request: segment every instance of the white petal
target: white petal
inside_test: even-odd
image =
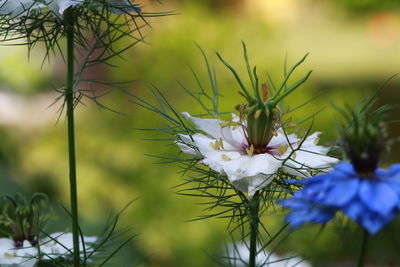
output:
[[[10,249],[14,248],[14,241],[8,238],[0,238],[0,255],[2,255]]]
[[[191,136],[193,140],[193,141],[188,137],[186,138],[187,144],[188,145],[197,147],[201,154],[205,157],[207,157],[208,153],[221,152],[235,152],[238,150],[234,147],[233,147],[228,143],[223,140],[223,146],[222,150],[216,149],[215,148],[215,142],[218,140],[209,137],[202,134],[197,133]]]
[[[197,150],[185,144],[176,142],[177,146],[179,147],[182,152],[188,155],[194,156],[196,158],[201,158],[202,156],[201,154],[197,152]]]
[[[106,0],[106,3],[112,7],[109,7],[109,11],[116,14],[123,14],[135,12],[140,12],[140,10],[139,6],[134,4],[127,0]]]
[[[225,175],[223,168],[223,166],[228,160],[235,159],[241,156],[240,152],[233,149],[229,144],[224,142],[224,150],[215,149],[215,145],[216,139],[211,138],[202,134],[197,133],[190,137],[186,135],[180,135],[181,140],[177,142],[178,145],[183,152],[193,156],[202,157],[204,158],[201,163],[220,173]],[[199,150],[197,151],[191,147],[195,147]]]
[[[198,133],[191,136],[193,140],[193,145],[197,147],[202,155],[205,156],[210,152],[214,152],[215,150],[212,144],[214,144],[216,140],[216,139],[211,138],[202,134],[201,134]]]
[[[263,174],[259,174],[257,175],[243,178],[239,180],[232,182],[233,185],[237,190],[248,193],[249,197],[252,197],[256,191],[260,190],[260,189],[264,188],[272,182],[275,176],[274,174],[267,175]]]
[[[289,255],[278,255],[272,252],[267,251],[263,250],[261,252],[259,247],[256,251],[260,251],[256,257],[256,266],[281,267],[311,267],[311,265],[302,258]],[[229,261],[229,266],[244,267],[248,267],[249,253],[249,246],[242,242],[229,246],[226,257],[228,263]]]
[[[218,119],[206,119],[194,117],[189,114],[190,113],[184,112],[182,114],[186,119],[190,120],[195,124],[198,129],[217,139],[222,137],[222,129],[221,124],[224,122]]]
[[[82,1],[76,0],[77,1],[69,0],[71,1],[65,0],[67,1],[62,1],[59,6],[59,11],[58,9],[59,14],[63,15],[64,11],[70,7],[73,6],[77,5],[82,3]]]
[[[228,176],[231,181],[235,181],[247,177],[254,176],[258,174],[274,174],[281,165],[283,163],[269,154],[259,154],[251,156],[246,155],[242,155],[236,159],[231,160],[224,164],[224,169]]]
[[[223,140],[227,143],[231,145],[233,149],[239,150],[243,150],[243,147],[247,146],[247,141],[245,137],[244,130],[241,126],[231,126],[229,127],[222,127],[222,132]]]
[[[215,150],[205,153],[204,158],[201,162],[203,164],[208,166],[212,169],[218,172],[223,175],[228,175],[225,171],[225,165],[233,160],[234,160],[242,156],[239,152],[232,152],[216,150]]]
[[[253,193],[258,190],[265,187],[270,183],[271,183],[277,170],[282,166],[282,161],[275,158],[269,154],[259,154],[254,156],[242,155],[236,159],[226,162],[223,166],[224,171],[234,186],[239,190],[245,192]]]
[[[31,246],[28,241],[24,241],[22,248],[14,248],[14,241],[10,239],[6,238],[0,238],[0,265],[14,265],[24,267],[33,267],[36,263],[37,248]]]
[[[194,142],[195,141],[191,140],[190,136],[186,135],[179,134],[180,140],[176,141],[175,142],[182,152],[188,155],[189,155],[193,156],[197,158],[201,158],[202,156],[194,147]]]
[[[12,18],[17,18],[19,17],[28,15],[29,11],[31,11],[37,9],[44,8],[44,5],[38,3],[37,4],[35,0],[1,0],[0,3],[0,15],[8,15]]]
[[[304,177],[308,177],[310,176],[309,172],[309,168],[306,167],[296,163],[291,160],[288,160],[283,167],[287,173],[288,173],[295,176]]]
[[[298,140],[298,138],[296,134],[291,134],[287,136],[285,134],[283,130],[281,129],[280,128],[277,132],[277,136],[273,136],[270,141],[268,145],[270,147],[284,146],[284,145],[288,144],[288,140],[290,143],[291,144],[296,144]]]
[[[79,5],[77,4],[81,4],[85,1],[83,0],[47,0],[47,6],[49,10],[53,11],[53,13],[57,16],[62,16],[65,10],[72,6]]]
[[[68,233],[56,232],[50,235],[51,238],[48,237],[41,240],[41,249],[51,255],[62,255],[69,254],[72,252],[73,248],[73,237],[72,233]],[[84,236],[84,240],[85,244],[88,243],[93,243],[97,241],[99,239],[96,237],[90,237]],[[81,238],[79,241],[81,245],[79,246],[82,248]],[[86,246],[86,249],[90,249],[90,247]]]
[[[299,150],[295,152],[291,159],[287,161],[285,169],[290,173],[295,175],[304,176],[308,176],[308,170],[313,169],[323,169],[331,167],[333,165],[338,163],[340,161],[338,159],[325,155],[329,151],[328,147],[321,146],[315,145],[318,141],[319,132],[316,132],[309,136],[308,136],[301,146]],[[298,148],[297,144],[294,148]]]

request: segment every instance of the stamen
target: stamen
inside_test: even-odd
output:
[[[246,148],[246,151],[247,155],[252,156],[253,156],[254,152],[255,152],[253,144],[252,146],[251,144],[250,148]]]

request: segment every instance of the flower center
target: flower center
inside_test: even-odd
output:
[[[387,136],[385,125],[382,125],[375,121],[366,121],[361,121],[356,125],[350,125],[349,129],[345,132],[342,140],[344,149],[346,154],[359,176],[368,179],[374,178],[375,170],[378,168],[381,154],[385,151],[385,144]]]
[[[278,126],[277,117],[278,113],[276,109],[269,109],[262,105],[258,108],[254,107],[245,115],[241,114],[241,117],[246,119],[246,123],[244,129],[245,136],[248,144],[246,151],[249,154],[260,154],[267,153],[274,154],[278,147],[268,146],[272,138],[277,135]]]

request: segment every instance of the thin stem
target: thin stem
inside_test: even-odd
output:
[[[358,262],[357,267],[364,267],[365,262],[365,258],[368,244],[369,233],[365,230],[363,230],[363,237],[362,241],[360,254]]]
[[[74,267],[79,267],[80,265],[79,233],[78,210],[76,168],[75,145],[74,122],[74,24],[74,15],[72,9],[67,9],[65,18],[66,22],[67,42],[67,82],[65,94],[67,109],[68,144],[69,152],[70,189],[71,213],[72,219],[73,249],[73,253]]]
[[[257,247],[258,232],[259,218],[259,191],[257,191],[249,203],[250,205],[249,211],[250,233],[249,263],[249,267],[256,267]]]

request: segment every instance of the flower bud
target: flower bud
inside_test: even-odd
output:
[[[274,134],[276,122],[277,112],[273,109],[269,109],[263,105],[261,106],[256,106],[251,109],[247,115],[247,125],[246,129],[249,146],[254,146],[254,154],[263,153],[266,149],[268,144]]]
[[[24,241],[28,241],[33,246],[37,245],[37,234],[41,223],[48,219],[47,208],[47,196],[40,194],[36,194],[28,201],[19,195],[13,196],[3,196],[0,203],[2,212],[0,216],[0,226],[4,233],[8,234],[13,240],[16,248],[23,247]]]
[[[354,117],[352,122],[343,134],[342,143],[345,152],[357,173],[362,177],[370,178],[378,167],[381,155],[386,148],[387,140],[388,136],[386,124],[377,116],[376,118],[370,118],[366,117],[361,119]]]

